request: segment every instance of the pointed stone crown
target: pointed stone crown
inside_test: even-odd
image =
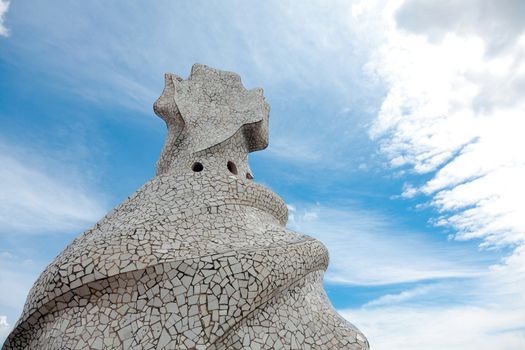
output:
[[[264,98],[262,89],[258,88],[246,90],[241,81],[240,76],[234,73],[213,69],[204,65],[194,64],[189,78],[185,80],[174,74],[169,73],[165,75],[165,86],[162,94],[154,104],[154,112],[166,122],[168,130],[168,135],[161,156],[157,165],[157,176],[168,171],[174,160],[180,155],[197,153],[223,143],[238,133],[242,134],[248,153],[266,148],[268,144],[268,124],[269,106]]]

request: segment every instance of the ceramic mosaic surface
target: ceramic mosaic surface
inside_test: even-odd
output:
[[[164,91],[153,107],[155,111],[167,124],[168,136],[157,167],[157,175],[97,223],[74,240],[43,272],[30,291],[22,314],[2,349],[350,349],[368,349],[368,341],[359,331],[335,312],[322,289],[322,278],[328,263],[328,253],[322,243],[310,237],[286,229],[287,207],[276,194],[254,182],[248,163],[248,152],[264,149],[268,143],[268,107],[261,89],[245,90],[237,74],[195,65],[187,81],[173,74],[166,74]]]

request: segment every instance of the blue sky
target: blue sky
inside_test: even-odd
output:
[[[152,104],[162,90],[165,71],[187,77],[193,62],[239,73],[246,88],[262,87],[270,106],[270,147],[249,157],[256,181],[270,187],[286,201],[290,210],[289,227],[317,237],[328,246],[332,262],[325,276],[325,287],[336,309],[367,334],[373,349],[525,349],[525,185],[525,146],[523,112],[525,105],[525,11],[522,1],[312,1],[300,4],[280,1],[253,2],[227,1],[88,2],[0,0],[0,337],[0,343],[16,321],[30,286],[46,265],[75,237],[154,175],[154,166],[165,138],[165,125],[152,113]]]

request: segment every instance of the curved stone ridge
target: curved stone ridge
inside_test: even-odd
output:
[[[30,291],[22,314],[2,349],[343,349],[368,349],[366,338],[352,325],[340,317],[333,309],[322,288],[322,276],[328,265],[328,253],[323,244],[312,238],[286,229],[287,209],[283,201],[271,191],[253,182],[247,156],[249,152],[265,148],[268,141],[268,106],[260,89],[245,90],[236,74],[195,65],[188,81],[167,73],[164,92],[154,105],[155,112],[167,122],[168,136],[157,167],[157,175],[92,227],[74,240],[43,272]]]

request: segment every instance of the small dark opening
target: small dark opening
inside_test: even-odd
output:
[[[203,170],[203,166],[202,163],[198,162],[195,162],[192,166],[192,170],[195,172],[199,172]]]
[[[232,173],[236,175],[238,174],[237,168],[235,164],[231,161],[228,161],[227,166],[228,170]]]
[[[252,180],[253,178],[254,177],[250,174],[252,173],[247,172],[246,174],[246,178]]]

